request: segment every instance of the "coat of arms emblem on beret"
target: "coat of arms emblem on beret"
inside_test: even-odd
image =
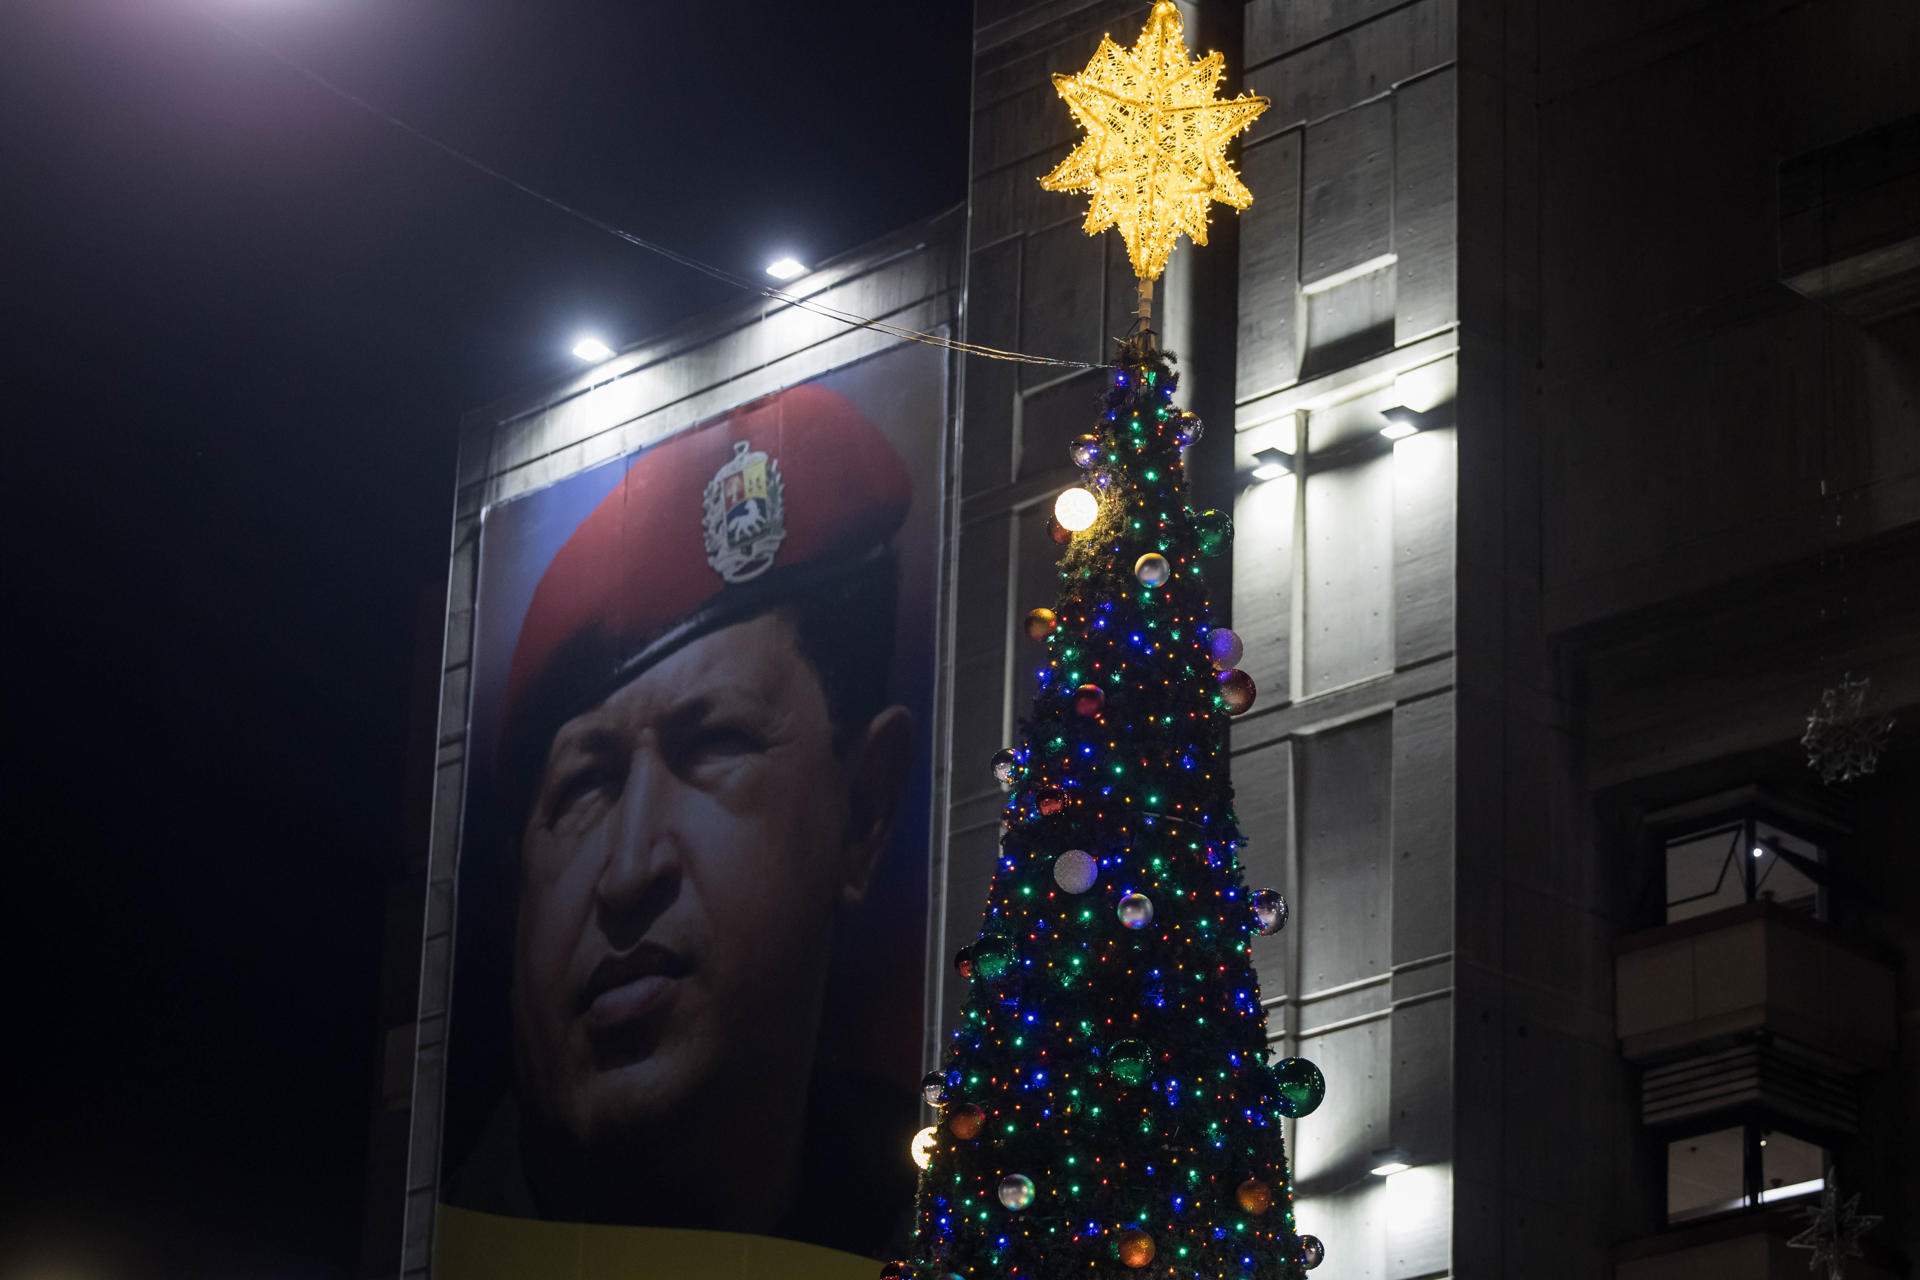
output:
[[[785,536],[783,482],[776,463],[764,451],[752,450],[748,441],[734,441],[734,456],[721,466],[704,491],[704,544],[709,564],[728,583],[742,583],[757,577],[770,568]]]

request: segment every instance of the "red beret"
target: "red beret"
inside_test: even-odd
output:
[[[905,465],[886,438],[844,397],[815,385],[799,385],[749,404],[714,422],[670,438],[635,457],[622,480],[561,546],[534,591],[510,665],[504,720],[510,731],[529,692],[557,659],[564,662],[582,637],[593,635],[591,651],[613,660],[601,696],[697,635],[762,611],[884,547],[905,518],[913,494]]]

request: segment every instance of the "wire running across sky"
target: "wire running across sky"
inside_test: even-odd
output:
[[[970,356],[1033,365],[1081,369],[1104,367],[1092,362],[1030,354],[942,336],[836,308],[818,300],[764,284],[704,262],[615,225],[535,189],[356,94],[218,15],[208,15],[210,20],[226,32],[352,106],[408,134],[463,165],[610,236],[733,287],[848,325],[904,340],[942,348]]]

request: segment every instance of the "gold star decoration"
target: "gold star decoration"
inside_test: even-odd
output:
[[[1052,82],[1087,135],[1070,155],[1039,181],[1047,190],[1091,193],[1092,200],[1083,228],[1090,236],[1118,226],[1139,280],[1150,283],[1161,275],[1180,234],[1205,246],[1210,201],[1218,201],[1237,210],[1250,206],[1253,197],[1223,153],[1228,143],[1267,109],[1268,99],[1247,94],[1225,101],[1216,97],[1226,60],[1217,51],[1195,60],[1188,54],[1181,17],[1172,0],[1157,0],[1137,42],[1127,50],[1105,36],[1086,68],[1075,75],[1055,75]]]

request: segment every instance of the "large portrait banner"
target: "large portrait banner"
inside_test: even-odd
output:
[[[434,1273],[440,1279],[613,1276],[707,1280],[865,1276],[906,1237],[914,1174],[905,1146],[914,1128],[923,1031],[937,629],[947,404],[945,353],[908,344],[787,389],[485,511],[480,538],[466,787],[461,824]]]

